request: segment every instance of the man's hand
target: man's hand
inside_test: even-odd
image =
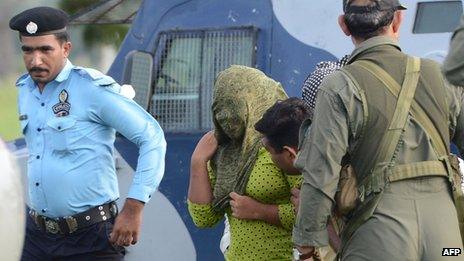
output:
[[[229,196],[231,197],[230,204],[232,212],[232,216],[233,216],[239,219],[252,220],[261,220],[263,219],[262,215],[264,204],[261,203],[247,196],[243,196],[238,194],[232,191]]]
[[[337,230],[338,231],[340,231],[340,227],[338,227],[338,230],[334,229],[336,228],[334,227],[339,225],[335,222],[337,221],[333,221],[334,217],[330,217],[330,220],[329,218],[327,229],[329,237],[329,244],[335,252],[338,252],[341,244],[341,239],[339,234],[337,234]]]
[[[138,240],[140,234],[140,230],[142,218],[142,211],[145,204],[137,200],[128,198],[125,203],[121,212],[116,218],[114,226],[112,231],[110,235],[110,242],[119,246],[128,246],[131,244],[136,244]]]
[[[300,189],[296,188],[292,188],[291,191],[292,196],[291,197],[290,199],[292,204],[293,204],[295,212],[295,214],[297,213],[299,208],[300,194]]]
[[[296,246],[296,247],[301,254],[309,256],[311,256],[303,260],[312,260],[309,258],[313,256],[315,252],[315,248],[311,246]]]

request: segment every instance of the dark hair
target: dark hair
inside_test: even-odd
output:
[[[58,41],[62,44],[67,42],[70,41],[70,37],[67,31],[62,32],[53,34]],[[22,36],[23,35],[19,34],[19,40],[22,41]]]
[[[65,32],[55,33],[54,35],[57,40],[61,43],[62,43],[62,44],[70,41],[70,37],[67,31],[63,31]]]
[[[297,147],[298,143],[299,129],[303,121],[310,116],[309,108],[303,100],[294,97],[283,101],[278,101],[264,113],[263,117],[255,124],[255,129],[266,137],[272,147],[278,152],[282,152],[284,146]]]
[[[391,24],[393,20],[395,11],[398,9],[394,8],[385,10],[379,10],[375,8],[371,8],[369,12],[353,13],[344,13],[344,19],[346,24],[351,34],[355,37],[364,39],[368,39],[379,35],[385,32],[387,26]],[[374,7],[378,4],[376,2],[372,2],[366,7]]]

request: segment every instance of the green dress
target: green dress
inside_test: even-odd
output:
[[[258,157],[252,170],[244,194],[266,204],[275,204],[279,206],[279,218],[282,226],[273,225],[263,221],[253,220],[241,220],[236,218],[231,215],[230,207],[227,207],[225,211],[229,219],[230,225],[231,243],[226,254],[226,259],[234,261],[259,260],[291,260],[293,244],[291,240],[292,230],[295,219],[294,209],[290,201],[290,189],[293,187],[299,187],[301,180],[301,175],[285,175],[280,169],[276,167],[272,161],[269,153],[262,147],[258,153]],[[215,212],[210,204],[195,204],[189,201],[188,206],[190,214],[197,227],[211,227],[215,225],[224,218],[224,212]],[[210,179],[213,187],[215,182],[215,178],[209,170]]]

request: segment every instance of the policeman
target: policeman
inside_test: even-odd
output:
[[[402,52],[398,42],[404,7],[396,0],[346,0],[344,4],[344,15],[339,16],[339,23],[343,32],[352,39],[355,47],[346,66],[325,79],[318,93],[311,131],[304,141],[295,164],[303,173],[304,180],[302,185],[300,206],[293,234],[293,240],[299,252],[296,257],[310,254],[315,248],[328,245],[327,224],[337,188],[342,158],[348,153],[356,174],[359,194],[356,207],[348,216],[349,222],[342,233],[341,260],[444,260],[441,255],[443,248],[454,246],[462,248],[457,215],[450,189],[456,187],[452,174],[453,166],[448,158],[450,139],[464,152],[463,138],[464,122],[459,116],[464,112],[462,107],[463,91],[447,84],[443,79],[439,65],[432,61],[410,57]]]
[[[49,260],[53,259],[78,260],[93,260],[103,256],[111,260],[123,260],[124,247],[136,243],[139,237],[143,206],[158,186],[163,176],[166,145],[163,132],[157,122],[144,110],[133,101],[120,94],[122,87],[111,78],[93,69],[74,66],[68,59],[72,46],[67,33],[68,15],[63,11],[48,7],[37,7],[25,11],[10,19],[10,28],[19,32],[24,62],[28,73],[20,77],[16,84],[19,91],[19,118],[29,151],[28,170],[30,209],[27,219],[26,237],[22,260]],[[116,130],[139,147],[138,167],[124,205],[118,216],[114,201],[119,198],[118,185],[113,154]]]

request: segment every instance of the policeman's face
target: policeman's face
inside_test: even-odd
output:
[[[34,81],[40,84],[45,84],[55,79],[64,66],[65,64],[71,48],[71,42],[61,42],[53,35],[44,35],[42,36],[36,36],[32,37],[26,36],[21,36],[22,49],[24,62],[27,70]]]
[[[299,170],[295,168],[293,164],[296,158],[297,151],[295,149],[288,146],[284,146],[283,150],[280,152],[278,151],[274,148],[272,146],[267,139],[268,138],[263,138],[262,141],[265,148],[270,154],[271,155],[271,159],[275,165],[284,171],[285,173],[290,174],[296,175],[297,174],[301,174]]]

